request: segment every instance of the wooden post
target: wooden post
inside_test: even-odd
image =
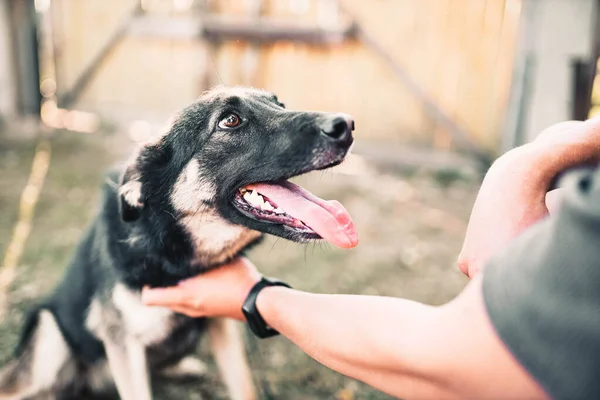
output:
[[[14,70],[16,71],[17,85],[17,110],[20,115],[35,115],[40,116],[41,96],[39,88],[40,80],[39,73],[37,17],[33,0],[9,0],[10,29],[13,33],[12,40],[14,63]]]
[[[13,116],[17,111],[17,100],[15,80],[15,70],[10,22],[10,17],[9,4],[8,0],[0,0],[0,117],[5,116]]]
[[[522,5],[522,10],[520,16],[520,27],[517,41],[518,45],[516,50],[509,101],[502,129],[500,154],[524,143],[525,129],[524,125],[528,110],[531,88],[531,84],[534,62],[533,51],[535,44],[535,30],[537,21],[539,17],[539,4],[534,0],[523,0]]]
[[[588,119],[592,104],[592,90],[595,78],[597,74],[597,64],[600,57],[600,0],[596,0],[593,27],[594,34],[591,55],[587,60],[578,60],[573,67],[573,75],[574,82],[572,118],[575,120],[584,120]]]

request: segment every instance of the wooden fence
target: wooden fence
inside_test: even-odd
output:
[[[274,91],[289,107],[305,109],[340,110],[352,114],[357,122],[358,134],[364,138],[445,147],[450,145],[451,138],[426,112],[420,100],[401,82],[387,63],[367,46],[355,39],[321,45],[283,40],[258,44],[244,41],[207,41],[194,34],[200,26],[194,16],[199,13],[197,0],[143,0],[144,21],[128,24],[128,17],[137,4],[138,0],[53,0],[51,13],[55,39],[58,91],[59,97],[70,90],[119,26],[127,25],[123,38],[109,53],[78,101],[77,106],[111,115],[151,119],[163,116],[194,99],[209,86],[219,83],[252,85]],[[450,116],[480,146],[493,152],[497,147],[508,99],[521,5],[521,0],[343,0],[338,4],[335,0],[273,0],[260,2],[247,0],[213,0],[208,3],[209,13],[240,22],[261,18],[297,26],[340,27],[351,23],[350,15],[372,36],[442,110]]]

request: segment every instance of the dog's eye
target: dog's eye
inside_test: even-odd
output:
[[[241,120],[239,116],[233,113],[226,115],[219,123],[218,126],[225,129],[228,128],[234,128],[238,126],[241,122]]]

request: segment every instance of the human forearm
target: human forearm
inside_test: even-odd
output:
[[[426,343],[431,340],[436,340],[436,308],[405,300],[381,297],[341,295],[318,295],[274,287],[265,289],[258,297],[257,306],[261,314],[269,324],[322,364],[344,374],[360,380],[394,396],[412,398],[438,398],[451,396],[449,392],[435,382],[435,368],[430,361],[432,356]]]
[[[535,141],[511,150],[495,161],[486,174],[472,210],[462,250],[458,258],[458,268],[472,278],[480,273],[489,259],[508,243],[529,227],[547,217],[550,211],[556,212],[560,205],[562,189],[548,193],[562,173],[573,168],[596,163],[600,157],[600,118],[584,122],[567,122],[548,128]],[[489,235],[492,226],[494,234]]]
[[[315,295],[282,288],[267,288],[258,297],[257,306],[266,322],[319,362],[337,371],[366,383],[393,396],[408,399],[495,399],[500,392],[506,399],[545,398],[544,393],[516,362],[497,337],[487,316],[481,295],[481,279],[474,279],[457,299],[442,307],[432,307],[401,299],[361,296],[333,295]]]

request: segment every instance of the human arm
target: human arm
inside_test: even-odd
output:
[[[543,398],[542,392],[504,348],[493,332],[493,328],[487,319],[481,295],[480,280],[474,280],[460,297],[447,305],[434,307],[402,299],[370,296],[330,295],[314,294],[278,287],[265,288],[258,296],[257,305],[259,311],[268,324],[322,364],[397,397],[412,399],[494,398],[501,389],[506,398],[523,398],[523,393],[530,393],[529,398]],[[248,291],[260,277],[253,265],[246,259],[239,259],[229,265],[184,282],[176,289],[157,289],[143,292],[145,303],[167,306],[191,316],[207,316],[228,317],[243,320],[241,305]]]
[[[505,399],[544,398],[544,393],[507,351],[495,334],[486,314],[481,293],[481,279],[472,281],[464,292],[455,300],[441,307],[433,307],[406,300],[386,297],[312,294],[275,287],[266,289],[259,297],[257,305],[265,320],[309,355],[326,366],[348,376],[362,381],[393,396],[408,399],[495,399],[500,392]]]
[[[515,237],[533,224],[548,216],[549,212],[557,208],[560,198],[560,189],[548,193],[558,176],[568,170],[579,166],[592,165],[598,162],[600,154],[600,118],[595,118],[584,122],[574,121],[563,122],[550,127],[544,131],[532,142],[511,150],[499,158],[491,167],[485,177],[472,210],[463,246],[458,258],[458,268],[470,278],[478,274],[492,255],[496,253]]]

